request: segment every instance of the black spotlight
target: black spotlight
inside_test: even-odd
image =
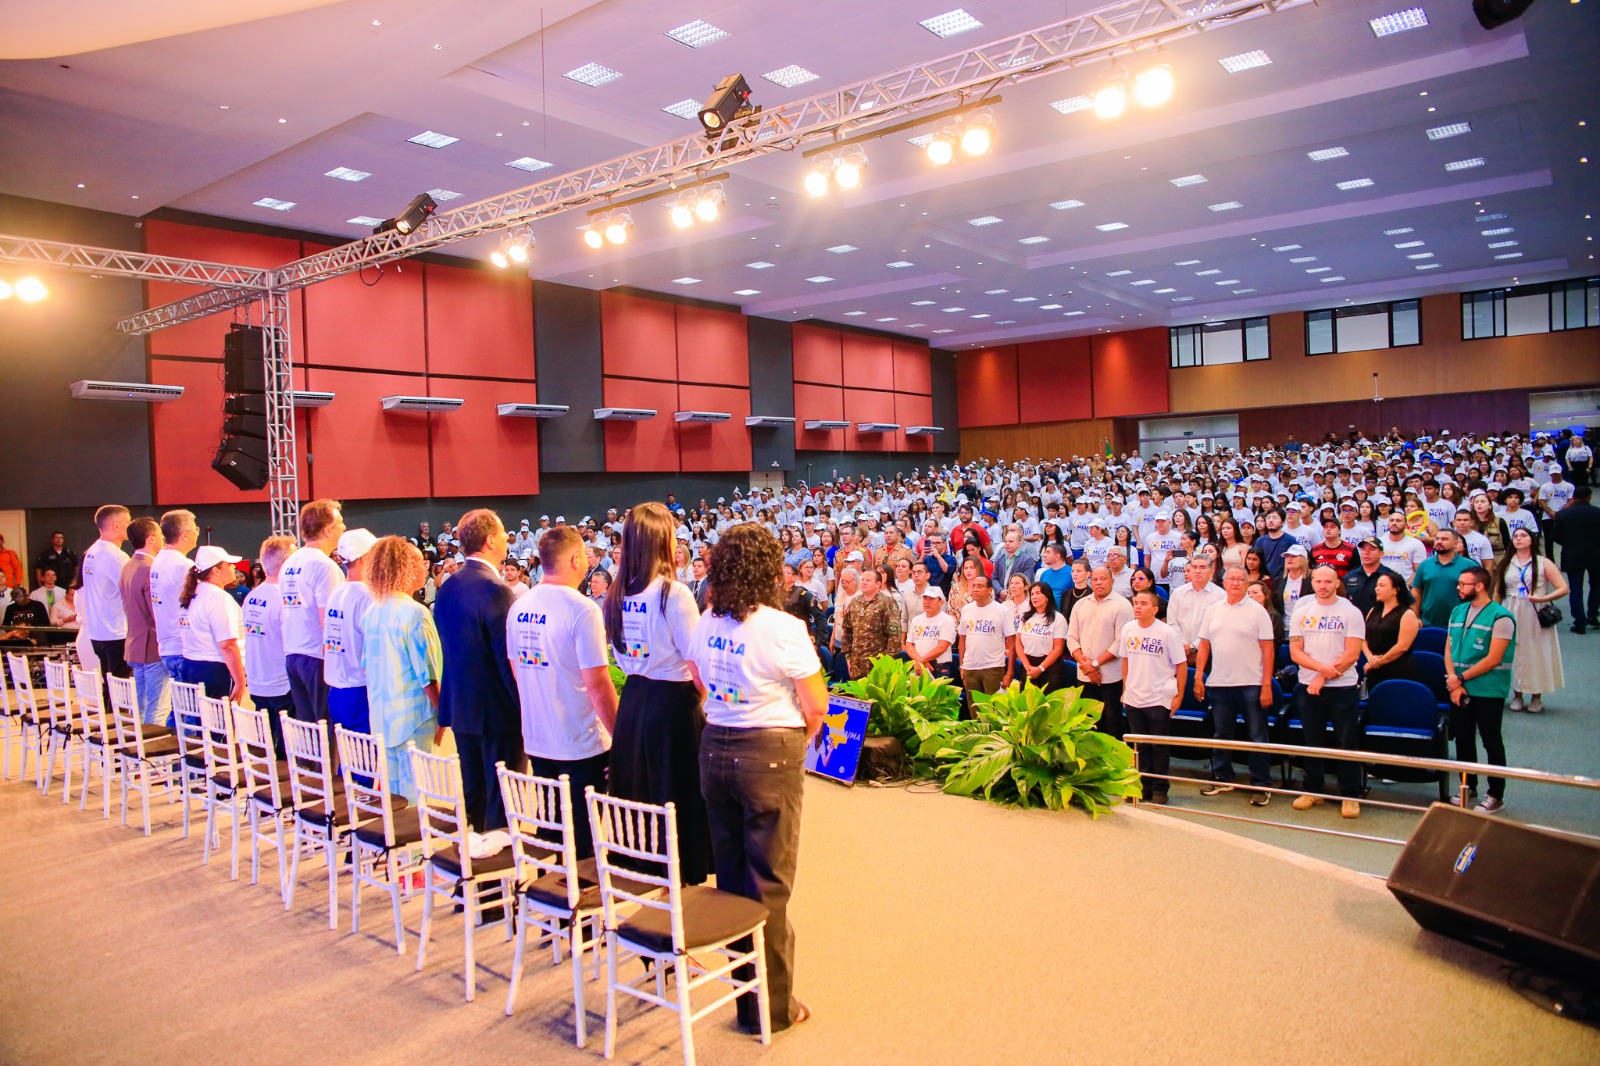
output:
[[[436,201],[426,192],[415,197],[395,220],[394,228],[402,234],[409,234],[422,225],[438,208]]]
[[[742,74],[733,74],[724,78],[717,86],[699,112],[699,118],[706,131],[713,133],[721,131],[743,111],[748,110],[751,90]]]
[[[1491,30],[1516,19],[1523,15],[1534,0],[1473,0],[1473,10],[1481,26],[1487,30]]]

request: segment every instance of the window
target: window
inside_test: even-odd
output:
[[[1421,344],[1419,302],[1413,299],[1386,303],[1352,306],[1306,313],[1306,349],[1308,355],[1347,353]]]
[[[1170,329],[1170,366],[1174,368],[1218,365],[1270,359],[1268,319],[1264,317],[1174,327]]]
[[[1462,293],[1463,340],[1515,336],[1600,326],[1600,278],[1586,278],[1466,293]]]

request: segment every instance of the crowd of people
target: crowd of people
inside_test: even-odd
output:
[[[481,833],[506,825],[493,770],[497,762],[636,799],[677,805],[682,876],[761,899],[773,913],[767,940],[773,1028],[783,1029],[807,1014],[792,992],[793,935],[784,912],[794,879],[804,748],[826,709],[826,681],[861,676],[880,655],[896,656],[978,694],[1025,680],[1052,690],[1077,685],[1105,706],[1099,729],[1166,735],[1188,688],[1211,709],[1216,736],[1265,741],[1277,676],[1310,737],[1331,727],[1335,747],[1360,749],[1362,688],[1420,674],[1411,648],[1422,628],[1441,628],[1458,758],[1504,765],[1503,710],[1541,711],[1543,696],[1562,687],[1561,657],[1550,611],[1565,598],[1575,633],[1599,624],[1600,510],[1592,506],[1583,439],[1455,436],[1337,437],[1236,451],[967,463],[898,476],[749,491],[686,507],[672,496],[568,524],[564,515],[520,520],[514,532],[486,508],[405,537],[346,527],[340,503],[316,499],[300,509],[298,537],[269,536],[249,561],[200,539],[191,510],[137,518],[116,504],[96,511],[97,541],[78,560],[58,533],[33,568],[48,624],[77,623],[79,657],[109,674],[134,677],[145,722],[168,721],[170,678],[202,685],[208,694],[381,736],[394,792],[415,799],[405,748],[433,749],[448,728],[459,754],[469,819]],[[1248,758],[1249,786],[1236,786],[1232,753],[1217,749],[1203,795],[1245,787],[1254,806],[1272,801],[1266,756]],[[1139,754],[1145,799],[1167,802],[1169,753],[1146,744]],[[1338,761],[1340,813],[1360,816],[1359,764]],[[1325,767],[1309,758],[1297,811],[1323,802]],[[1504,780],[1491,778],[1479,811],[1504,807]],[[592,847],[580,818],[579,850]]]

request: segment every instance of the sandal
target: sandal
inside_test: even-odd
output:
[[[808,1020],[811,1016],[811,1010],[808,1005],[794,997],[791,996],[796,1009],[795,1016],[790,1026],[798,1025]]]

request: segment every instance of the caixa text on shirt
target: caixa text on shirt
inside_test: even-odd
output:
[[[636,601],[624,600],[622,606],[623,613],[629,613],[648,614],[648,604],[643,601]]]
[[[526,612],[519,612],[516,617],[517,624],[525,624],[544,625],[546,621],[545,615],[540,613]]]
[[[732,655],[741,656],[745,653],[745,644],[723,637],[711,634],[707,639],[707,646],[713,650],[722,651]]]

